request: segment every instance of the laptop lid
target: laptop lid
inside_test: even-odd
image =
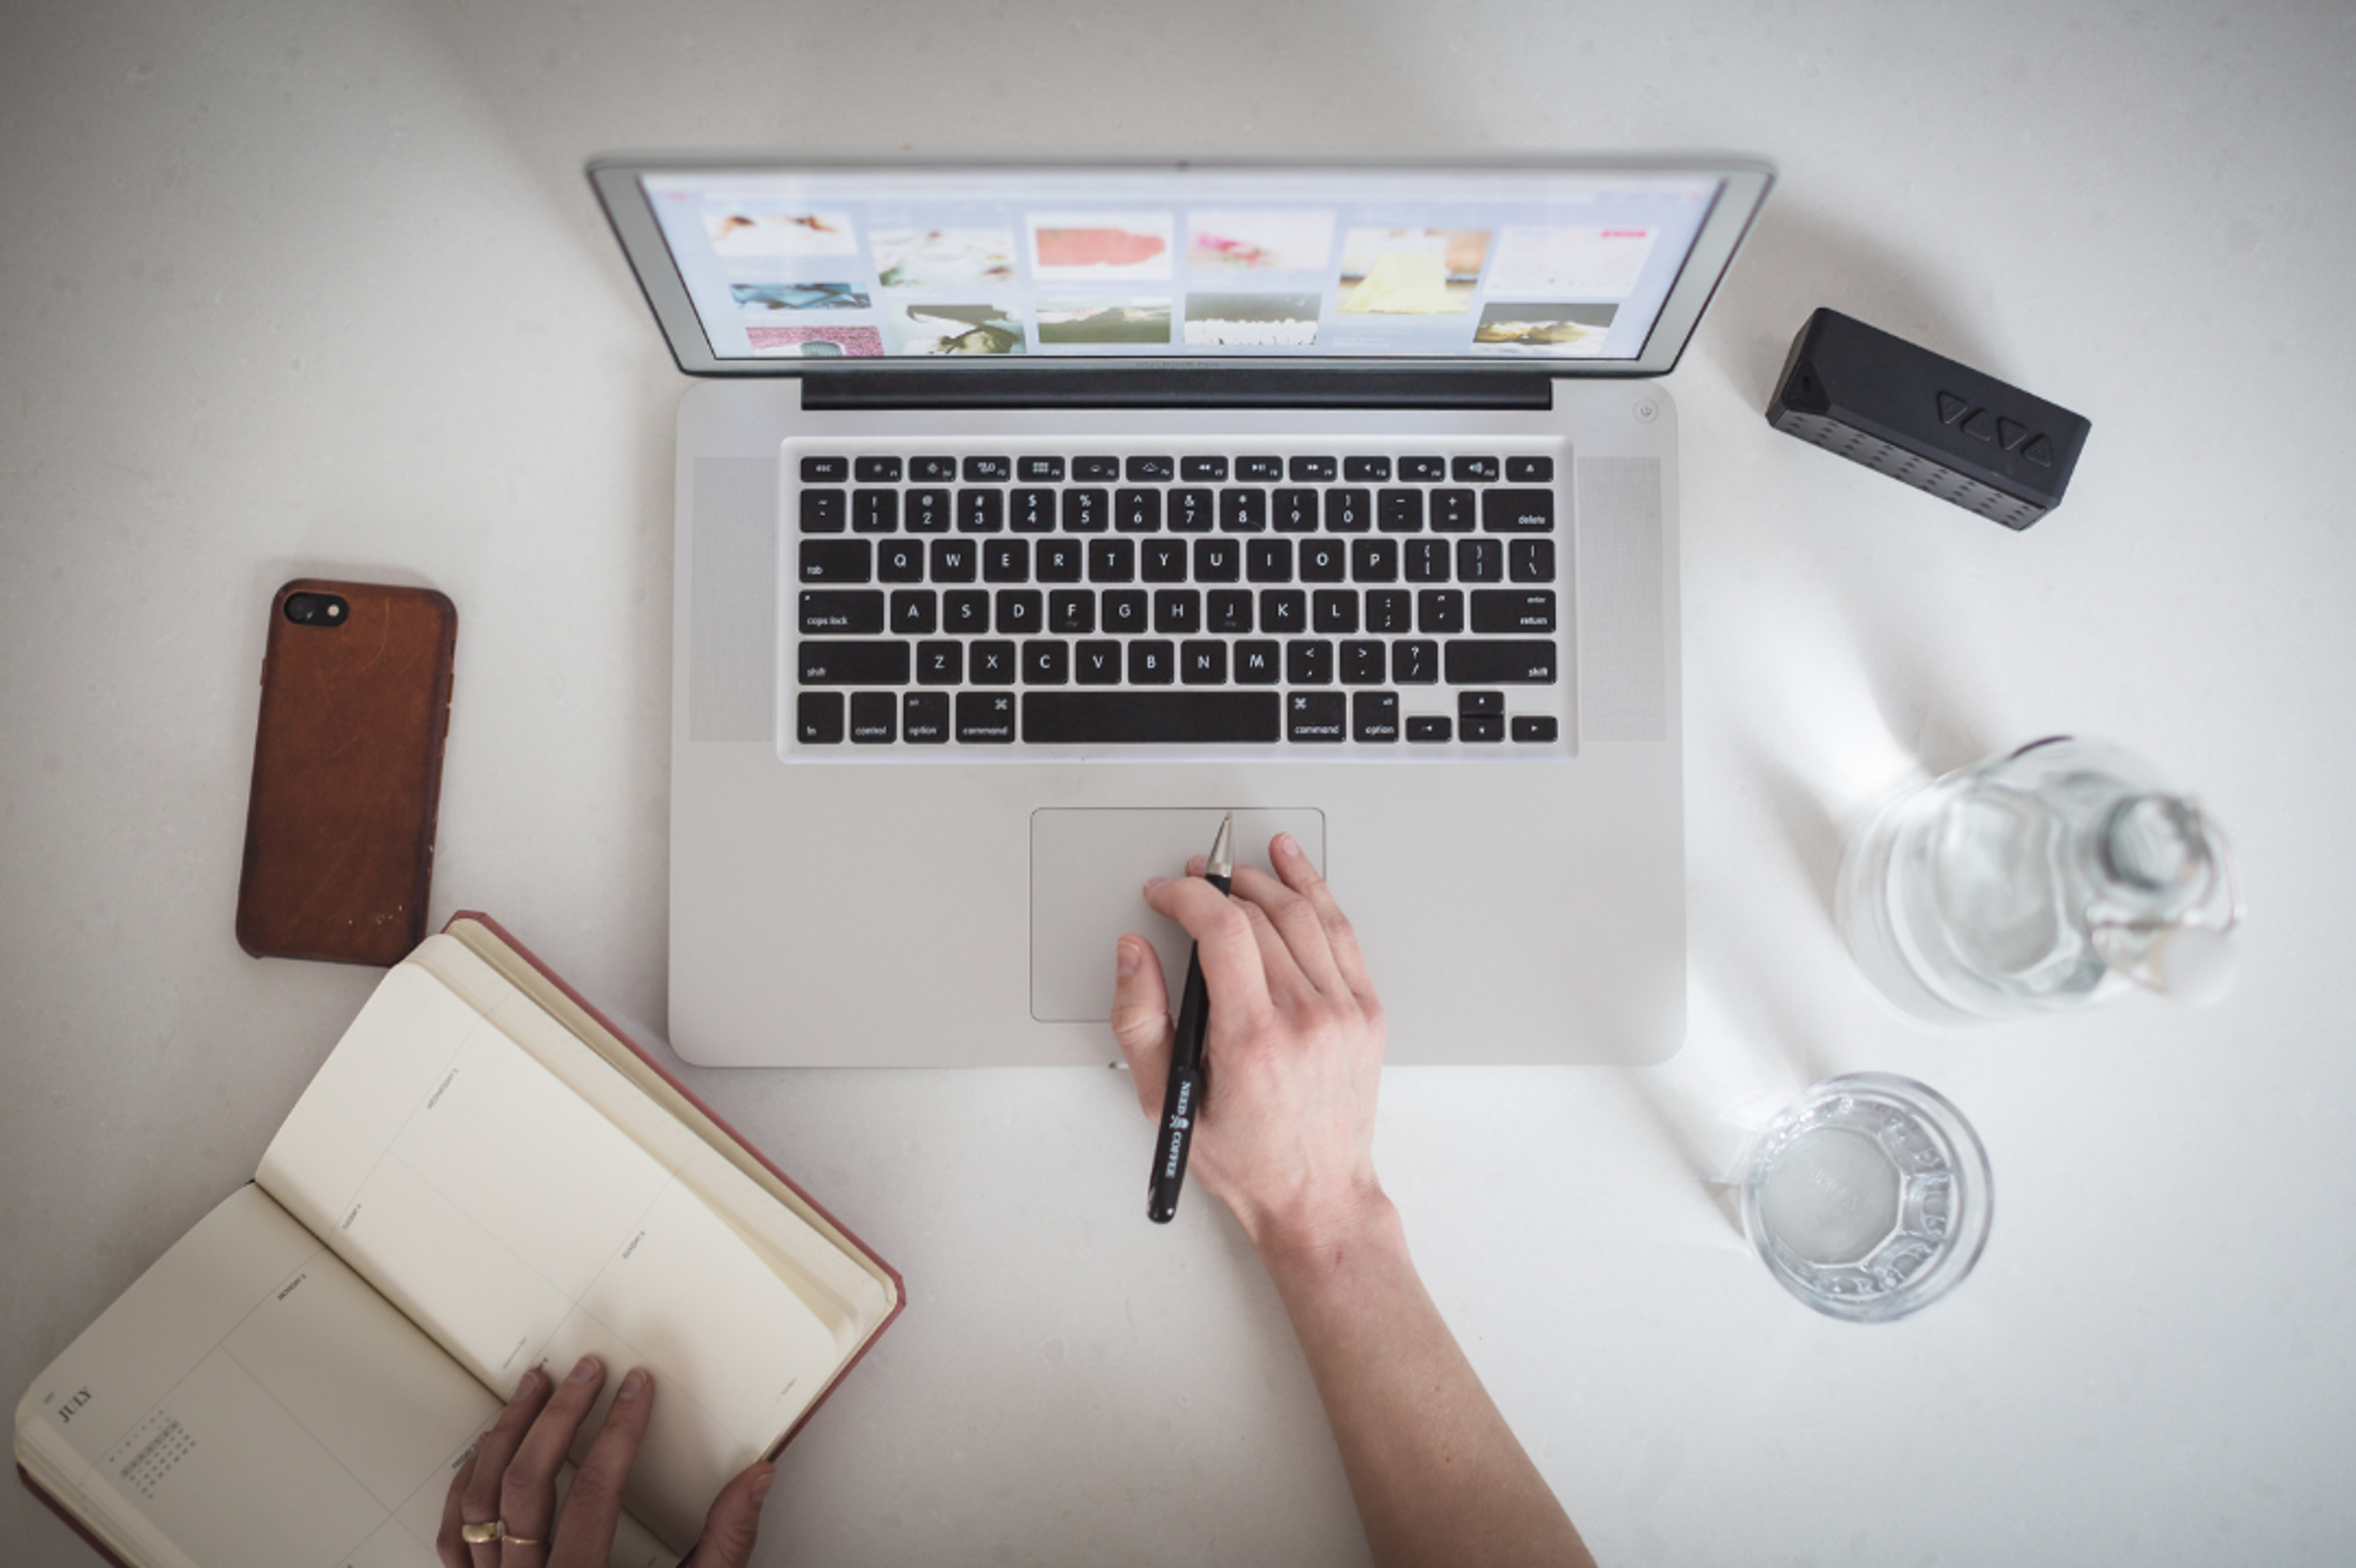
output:
[[[594,159],[587,171],[681,370],[702,377],[803,375],[805,406],[1384,401],[1543,407],[1553,376],[1654,377],[1672,369],[1773,180],[1770,165],[1740,157],[1554,159],[1477,164],[963,163],[616,156]]]

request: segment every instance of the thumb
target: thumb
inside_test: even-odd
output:
[[[714,1499],[700,1538],[689,1561],[688,1568],[745,1568],[751,1558],[760,1520],[762,1505],[775,1477],[775,1465],[758,1461],[735,1477]]]
[[[1129,1064],[1140,1103],[1149,1118],[1158,1117],[1163,1081],[1167,1074],[1173,1028],[1168,1013],[1167,988],[1160,963],[1147,939],[1132,933],[1122,936],[1117,944],[1117,976],[1110,1019],[1114,1035]]]

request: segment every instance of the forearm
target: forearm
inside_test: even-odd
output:
[[[1592,1563],[1571,1522],[1491,1401],[1415,1272],[1397,1211],[1376,1189],[1309,1233],[1282,1234],[1257,1227],[1254,1239],[1277,1286],[1319,1388],[1376,1561],[1386,1568],[1462,1563],[1492,1565]]]

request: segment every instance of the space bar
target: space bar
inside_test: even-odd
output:
[[[1022,734],[1025,743],[1173,743],[1274,742],[1280,739],[1280,699],[1276,691],[1130,691],[1119,692],[1033,691],[1023,695]]]

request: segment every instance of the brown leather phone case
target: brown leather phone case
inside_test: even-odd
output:
[[[457,616],[450,599],[431,590],[300,579],[280,588],[272,603],[236,925],[239,943],[251,955],[390,965],[405,956],[425,935]],[[289,599],[303,594],[309,624],[289,617]],[[322,600],[340,601],[345,609],[330,613]]]

